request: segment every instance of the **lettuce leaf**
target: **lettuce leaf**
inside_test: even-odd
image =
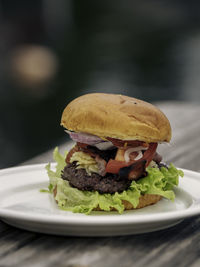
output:
[[[61,179],[61,173],[66,165],[65,159],[67,151],[63,157],[59,152],[57,147],[53,154],[54,159],[57,163],[54,171],[51,169],[50,162],[46,167],[50,182],[49,185],[49,192],[53,193],[53,189],[57,186],[57,194],[55,198],[57,202],[59,207],[64,210],[80,213],[90,214],[92,210],[99,207],[105,211],[110,211],[113,207],[121,214],[125,210],[122,201],[123,200],[129,201],[135,208],[138,205],[140,196],[146,194],[155,194],[160,195],[170,200],[174,201],[175,195],[173,191],[173,187],[178,185],[179,176],[183,176],[184,175],[182,171],[175,168],[173,164],[170,164],[168,169],[163,167],[159,168],[147,168],[147,176],[136,181],[132,181],[132,182],[129,188],[121,193],[117,192],[113,194],[101,194],[96,191],[92,192],[88,191],[83,191],[73,188],[69,185],[68,181]]]
[[[61,155],[58,150],[58,147],[56,147],[53,153],[53,158],[54,160],[57,164],[55,170],[56,171],[51,170],[51,166],[50,163],[47,164],[45,168],[46,168],[48,176],[49,176],[50,184],[49,182],[49,187],[48,187],[50,192],[53,192],[53,190],[57,183],[58,178],[62,177],[61,176],[61,173],[64,168],[66,165],[65,159],[68,152],[67,151],[63,154],[65,155]]]

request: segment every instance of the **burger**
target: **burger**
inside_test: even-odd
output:
[[[162,162],[162,156],[156,151],[159,144],[171,142],[171,126],[166,116],[158,108],[151,104],[141,100],[127,96],[117,94],[91,93],[79,97],[75,99],[67,105],[62,114],[61,123],[67,133],[74,142],[74,146],[64,155],[60,154],[57,148],[54,151],[54,160],[58,163],[53,171],[49,163],[46,167],[50,179],[49,190],[53,195],[59,207],[64,210],[81,213],[90,214],[92,210],[107,211],[117,211],[121,214],[123,211],[141,208],[157,203],[162,197],[173,201],[175,197],[173,188],[178,185],[179,176],[183,176],[183,172],[175,168],[173,164],[167,165]]]

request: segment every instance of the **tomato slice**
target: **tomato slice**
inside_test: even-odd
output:
[[[121,168],[130,166],[132,164],[136,162],[140,162],[141,161],[146,160],[146,164],[145,167],[147,167],[152,160],[156,152],[157,146],[159,144],[155,143],[151,143],[150,142],[149,147],[144,153],[143,156],[140,160],[134,161],[136,160],[132,160],[129,162],[128,163],[124,161],[119,161],[111,159],[108,162],[106,166],[106,172],[111,173],[117,174]]]
[[[117,174],[121,168],[126,167],[127,167],[133,163],[132,161],[127,163],[124,161],[119,161],[111,159],[110,159],[107,164],[106,167],[105,171],[109,173]]]
[[[146,167],[149,165],[149,164],[153,159],[156,152],[156,151],[158,144],[156,143],[150,143],[148,150],[145,151],[143,155],[143,158],[141,159],[145,160],[143,159],[147,160],[145,168]]]

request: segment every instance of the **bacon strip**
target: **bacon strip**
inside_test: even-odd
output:
[[[146,160],[141,160],[139,161],[134,163],[127,167],[124,167],[119,170],[119,176],[122,177],[127,178],[127,176],[129,180],[136,180],[142,176],[145,172],[145,168]]]

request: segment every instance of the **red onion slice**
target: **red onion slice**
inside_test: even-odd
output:
[[[68,133],[72,140],[75,140],[73,141],[78,142],[90,145],[94,145],[99,143],[104,142],[102,139],[97,136],[91,134],[83,133],[72,132],[67,130],[64,130]]]
[[[142,158],[143,156],[142,151],[138,151],[138,155],[136,156],[134,160],[138,160]]]
[[[149,148],[147,147],[137,146],[139,147],[130,148],[125,151],[124,156],[125,161],[128,162],[130,161],[130,157],[129,157],[132,152],[140,152],[142,150],[146,150]],[[137,160],[141,158],[141,153],[138,153],[137,157],[134,159]]]

